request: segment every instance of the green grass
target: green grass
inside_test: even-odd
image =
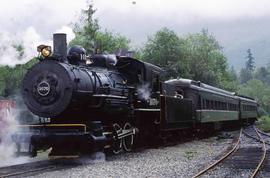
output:
[[[186,151],[184,157],[185,157],[189,160],[191,160],[194,156],[196,153],[197,152],[191,151]]]
[[[270,116],[263,116],[258,119],[259,120],[258,125],[258,127],[262,130],[266,132],[270,132]]]

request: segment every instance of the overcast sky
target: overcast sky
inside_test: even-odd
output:
[[[97,9],[96,16],[99,20],[102,27],[125,35],[132,40],[132,43],[136,46],[143,44],[147,37],[163,27],[169,27],[181,36],[190,33],[198,32],[203,28],[208,28],[209,32],[215,35],[219,42],[224,48],[224,52],[228,57],[230,63],[237,63],[238,57],[244,57],[246,48],[251,48],[250,44],[263,43],[267,43],[269,36],[270,26],[268,23],[270,19],[270,0],[133,0],[93,0],[95,9]],[[53,32],[66,32],[69,36],[69,40],[73,37],[71,27],[71,22],[76,22],[82,9],[86,7],[86,0],[9,0],[0,2],[0,64],[12,63],[10,55],[4,55],[4,52],[13,41],[20,40],[23,44],[27,45],[27,57],[35,54],[36,45],[41,42],[49,42]],[[239,59],[239,64],[244,63]],[[6,54],[12,53],[12,50],[7,53]]]

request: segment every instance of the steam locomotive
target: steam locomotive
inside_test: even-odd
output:
[[[53,54],[50,46],[42,45],[37,48],[40,53],[40,61],[30,69],[25,76],[22,83],[22,93],[24,101],[30,111],[41,117],[51,119],[37,124],[27,125],[27,131],[21,131],[15,137],[19,151],[22,138],[28,137],[30,141],[29,151],[34,157],[38,150],[43,150],[51,148],[50,156],[69,155],[76,155],[88,153],[94,150],[109,150],[116,154],[122,151],[131,151],[134,145],[144,139],[151,140],[156,137],[161,137],[169,133],[177,133],[187,130],[213,130],[228,126],[239,125],[255,121],[257,117],[257,102],[253,99],[210,86],[200,82],[187,79],[177,79],[162,81],[164,71],[157,66],[126,56],[121,56],[98,54],[87,56],[85,50],[78,46],[71,47],[67,53],[66,34],[54,34]]]

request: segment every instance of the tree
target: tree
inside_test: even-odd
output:
[[[32,66],[38,61],[37,58],[34,58],[25,64],[21,65],[16,65],[16,66],[12,68],[7,66],[1,66],[0,69],[0,96],[7,97],[8,97],[14,94],[19,90],[21,83],[23,77],[29,68]]]
[[[257,69],[254,75],[254,78],[260,80],[266,84],[270,85],[270,70],[268,69],[266,68],[268,67],[261,67]]]
[[[111,32],[107,31],[109,30],[102,31],[100,25],[98,24],[98,20],[93,17],[96,10],[93,9],[93,5],[91,4],[90,3],[87,10],[82,10],[81,18],[79,23],[75,23],[74,28],[75,37],[69,44],[69,46],[78,45],[80,45],[84,47],[88,53],[92,54],[95,53],[102,53],[106,52],[108,53],[112,53],[119,49],[128,49],[129,47],[130,40],[128,39],[124,36],[119,34],[115,34]]]
[[[208,30],[204,29],[200,32],[202,33],[191,34],[184,38],[184,42],[181,48],[183,52],[184,61],[187,61],[187,73],[188,73],[187,77],[192,79],[201,81],[205,83],[220,87],[226,89],[232,90],[235,89],[235,84],[231,75],[228,71],[227,60],[225,56],[222,51],[222,47],[220,46],[218,42],[213,35],[209,34]]]
[[[264,108],[269,114],[270,112],[270,94],[269,96],[270,91],[270,87],[262,82],[262,81],[255,79],[251,79],[253,80],[249,80],[246,84],[241,85],[239,88],[239,93],[244,95],[252,97],[258,101],[262,108]]]
[[[246,59],[247,59],[245,68],[242,68],[240,72],[240,80],[241,84],[243,84],[252,79],[253,79],[253,73],[255,69],[255,64],[253,54],[252,55],[250,48],[249,50],[248,48],[247,53]]]
[[[237,73],[233,66],[231,66],[230,71],[229,71],[234,81],[237,81],[238,77],[237,78]]]
[[[183,75],[185,71],[184,70],[183,66],[184,62],[181,57],[182,56],[181,51],[181,42],[179,38],[173,31],[168,29],[169,28],[162,28],[162,29],[156,32],[153,36],[149,37],[142,51],[142,60],[152,63],[161,67],[165,69],[169,78],[172,77],[174,78]]]
[[[214,37],[215,36],[210,35],[207,30],[203,29],[201,33],[191,34],[182,38],[178,37],[175,32],[167,28],[163,28],[153,35],[154,36],[149,37],[144,47],[142,52],[142,56],[143,60],[147,61],[160,66],[167,70],[168,76],[167,78],[173,78],[177,77],[190,78],[194,80],[198,80],[208,84],[210,84],[228,89],[234,89],[237,87],[233,82],[233,78],[228,71],[227,66],[227,60],[221,50],[222,48]]]
[[[105,32],[98,32],[97,35],[95,43],[96,44],[96,48],[99,49],[100,52],[107,53],[114,53],[116,50],[121,49],[129,49],[129,46],[130,40],[123,36],[119,34],[113,34],[113,33],[106,30]]]
[[[86,49],[88,53],[93,53],[95,48],[95,43],[98,31],[99,31],[100,27],[98,23],[98,20],[93,18],[93,16],[96,10],[93,9],[93,5],[91,4],[89,4],[88,9],[84,10],[82,10],[81,18],[79,22],[77,23],[75,23],[73,30],[75,34],[75,38],[70,42],[70,46],[74,45],[74,44],[78,45],[82,45]]]
[[[252,72],[251,71],[246,69],[247,68],[242,68],[240,72],[240,83],[242,84],[246,83],[253,78],[252,76]]]
[[[253,54],[251,53],[251,49],[249,49],[247,50],[247,54],[246,59],[247,57],[246,68],[247,70],[253,72],[255,68],[255,64]]]

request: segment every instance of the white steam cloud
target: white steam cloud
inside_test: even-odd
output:
[[[137,88],[137,90],[139,99],[143,99],[147,101],[150,99],[151,92],[149,86],[149,84],[144,84],[140,86]]]
[[[15,36],[14,34],[7,32],[0,32],[0,66],[2,65],[3,66],[7,65],[8,66],[13,67],[18,64],[23,64],[27,62],[37,55],[37,46],[41,44],[52,45],[52,40],[50,39],[45,40],[41,38],[41,35],[37,33],[36,29],[33,27],[28,27],[26,30],[16,34]],[[72,29],[68,26],[64,26],[60,29],[55,31],[57,33],[66,33],[67,35],[67,42],[70,42],[75,36]],[[20,50],[19,47],[23,47]]]
[[[0,110],[0,124],[1,128],[0,133],[0,167],[5,166],[23,163],[27,161],[29,159],[25,157],[22,157],[18,158],[15,154],[17,149],[15,144],[12,139],[12,135],[16,133],[18,128],[17,126],[18,124],[16,120],[17,116],[16,111],[14,110],[13,110],[4,109]]]
[[[72,29],[73,28],[71,28],[67,26],[63,26],[63,27],[55,31],[57,32],[54,33],[63,33],[67,34],[67,43],[68,43],[73,39],[75,38],[75,35]]]
[[[0,33],[0,65],[7,65],[13,67],[17,64],[23,64],[27,62],[35,56],[36,56],[36,47],[41,41],[40,35],[39,35],[33,27],[28,27],[26,30],[15,35],[8,32],[4,32]],[[18,48],[19,46],[23,48],[19,49]]]

